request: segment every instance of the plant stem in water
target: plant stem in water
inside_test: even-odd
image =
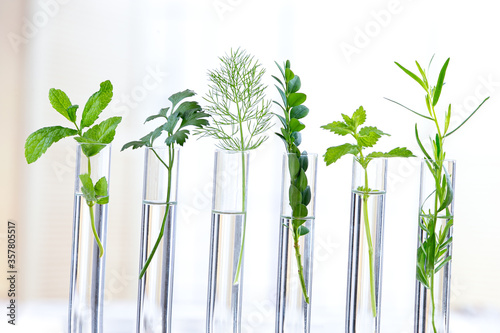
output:
[[[373,317],[376,317],[377,313],[376,305],[375,284],[374,275],[373,260],[374,252],[370,226],[369,222],[368,205],[368,200],[369,196],[368,191],[368,177],[366,167],[365,170],[365,193],[363,196],[363,207],[365,230],[368,247],[369,262],[370,280],[370,288],[371,302],[371,306]]]
[[[295,229],[292,221],[292,226],[294,241],[295,254],[297,263],[299,277],[304,298],[306,303],[309,304],[309,296],[308,298],[303,272],[303,268],[302,264],[300,251],[299,240],[298,227],[296,231]]]
[[[143,267],[141,270],[139,278],[141,279],[144,275],[159,245],[162,240],[167,217],[169,212],[170,206],[171,186],[172,172],[172,168],[175,156],[174,155],[175,153],[173,147],[169,146],[169,166],[162,160],[153,148],[151,148],[154,153],[163,165],[167,166],[168,176],[168,182],[166,204],[166,208],[159,234],[154,246]]]
[[[239,279],[243,254],[245,240],[246,228],[246,179],[245,156],[245,152],[241,150],[242,176],[242,204],[243,220],[244,218],[243,225],[243,231],[241,247],[239,257],[238,264],[233,284],[237,284],[239,281]]]
[[[103,246],[97,233],[95,226],[95,220],[93,208],[94,204],[87,201],[86,202],[89,208],[89,212],[91,220],[91,226],[94,237],[97,244],[99,248],[99,255],[100,259],[103,256],[104,252]],[[90,159],[91,158],[87,157],[88,161],[88,172],[89,178],[91,175],[91,164]]]

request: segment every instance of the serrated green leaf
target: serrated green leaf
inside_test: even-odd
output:
[[[299,119],[303,118],[308,115],[309,111],[309,110],[306,106],[302,105],[297,105],[290,110],[290,117],[293,118]]]
[[[301,81],[299,76],[295,75],[290,81],[288,87],[288,92],[290,93],[294,93],[298,91],[301,87]]]
[[[291,93],[288,97],[288,104],[290,107],[294,107],[303,104],[306,100],[306,95],[302,93]]]
[[[92,127],[87,132],[83,134],[83,137],[97,143],[108,144],[112,142],[114,138],[116,131],[115,131],[122,119],[122,117],[111,117]]]
[[[354,122],[348,115],[344,114],[341,114],[341,115],[344,120],[345,124],[351,128],[354,133],[355,130]]]
[[[76,130],[59,126],[55,126],[51,127],[45,127],[38,130],[32,133],[27,139],[25,145],[25,157],[28,164],[35,162],[52,144],[58,141],[63,138],[75,135],[78,133]]]
[[[323,156],[324,156],[324,161],[326,162],[327,166],[335,162],[343,156],[347,154],[351,154],[356,155],[359,151],[357,146],[347,143],[345,144],[328,148],[326,152]]]
[[[295,118],[292,118],[290,121],[290,130],[293,132],[299,132],[305,128],[305,125],[300,122],[300,121]]]
[[[446,72],[450,59],[449,57],[444,64],[440,72],[438,79],[433,96],[433,100],[432,103],[434,107],[437,103],[439,99],[442,89]]]
[[[74,123],[76,122],[76,113],[79,106],[77,105],[73,105],[69,107],[68,107],[66,111],[68,115],[69,120]]]
[[[105,196],[107,197],[102,197],[97,199],[96,203],[101,205],[108,204],[109,202],[109,196]]]
[[[415,157],[411,151],[404,147],[397,147],[386,153],[378,152],[373,152],[367,155],[366,158],[377,158],[384,157],[382,158],[402,157]]]
[[[169,99],[171,101],[172,105],[172,110],[174,110],[176,105],[182,100],[186,98],[196,95],[196,94],[194,91],[187,89],[186,90],[176,93],[170,96]]]
[[[83,174],[80,174],[79,177],[82,184],[81,190],[83,195],[89,205],[90,204],[96,201],[96,195],[93,183],[92,182],[90,175],[87,173]]]
[[[298,174],[300,169],[300,163],[298,157],[294,154],[288,154],[288,165],[290,176],[293,180]]]
[[[170,136],[165,140],[165,144],[168,145],[175,143],[179,144],[182,147],[188,137],[189,131],[187,130],[179,130],[174,133],[174,134]]]
[[[356,128],[361,125],[366,121],[366,112],[362,106],[360,106],[353,114],[352,119],[355,128]]]
[[[95,191],[95,195],[103,197],[108,196],[108,186],[107,181],[105,177],[101,177],[96,183],[94,187]]]
[[[179,128],[182,128],[188,126],[194,126],[200,128],[209,125],[207,118],[210,116],[206,113],[197,111],[195,112],[190,112],[186,113],[182,116],[182,120],[183,119]]]
[[[71,120],[68,114],[67,109],[73,105],[70,101],[69,97],[61,90],[53,88],[49,90],[49,100],[53,108],[67,119],[71,121]]]
[[[359,130],[359,134],[357,138],[358,145],[365,147],[373,147],[377,142],[379,138],[383,135],[390,135],[383,132],[375,127],[371,126],[367,126],[365,127],[364,127]]]
[[[195,101],[186,101],[179,105],[179,106],[176,111],[178,112],[179,116],[184,117],[185,114],[187,116],[194,112],[202,110],[201,106]]]
[[[98,118],[100,114],[107,106],[111,100],[113,95],[113,87],[110,81],[108,80],[100,83],[100,90],[95,93],[90,97],[85,106],[82,114],[82,118],[80,126],[81,129],[91,126]]]
[[[351,128],[346,124],[344,122],[338,121],[333,121],[333,122],[326,125],[321,126],[321,128],[328,130],[342,136],[344,136],[348,134],[353,133]]]
[[[142,141],[132,141],[127,143],[121,148],[121,152],[122,151],[131,147],[133,148],[131,149],[136,149],[147,145],[148,144]]]

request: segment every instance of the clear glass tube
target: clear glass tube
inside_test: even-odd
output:
[[[297,187],[297,177],[291,177],[291,173],[299,174],[294,169],[290,170],[291,159],[297,159],[296,155],[285,153],[283,158],[282,179],[282,192],[280,222],[277,291],[275,333],[301,333],[310,332],[311,320],[312,281],[313,263],[315,216],[316,179],[317,169],[317,154],[309,154],[301,155],[299,164],[307,180],[307,184],[302,184],[303,188],[299,200],[307,208],[307,216],[303,218],[294,217],[290,195],[292,191],[291,186]],[[299,224],[303,222],[302,226],[306,227],[309,232],[302,236],[298,237],[299,255],[296,253],[293,223]],[[309,302],[306,302],[299,273],[298,258],[301,263],[303,275],[304,286]]]
[[[456,167],[456,161],[446,159],[441,167],[428,160],[423,160],[421,164],[420,185],[419,220],[417,258],[417,272],[415,302],[414,333],[449,333],[450,298],[451,268],[453,223],[454,215],[454,203]],[[441,254],[436,263],[431,260],[426,260],[428,251],[425,246],[434,241],[435,247],[440,249]],[[435,186],[439,178],[439,187]],[[434,173],[429,169],[434,168]]]
[[[99,153],[89,158],[82,153],[82,145],[77,146],[76,162],[75,191],[71,269],[68,333],[103,333],[103,297],[105,270],[107,222],[108,204],[96,204],[89,206],[82,193],[82,183],[79,175],[89,174],[94,186],[100,178],[105,177],[109,190],[111,144],[107,145],[93,145],[99,147]],[[94,220],[95,231],[101,242],[104,252],[101,258],[99,248],[94,236],[92,225],[92,220]],[[84,145],[84,149],[88,148]]]
[[[375,158],[370,161],[365,170],[355,158],[353,164],[350,235],[348,265],[348,275],[346,313],[346,333],[380,333],[380,312],[382,279],[383,245],[386,188],[387,170],[387,158]]]
[[[179,150],[166,147],[145,148],[142,212],[140,257],[139,270],[142,270],[156,243],[163,225],[163,233],[153,257],[143,276],[139,281],[137,311],[137,333],[171,333],[174,269],[177,192]],[[173,161],[171,171],[167,169],[166,165],[170,166],[170,161]]]
[[[209,267],[206,328],[207,333],[241,333],[241,315],[242,293],[244,258],[244,243],[246,219],[246,203],[248,183],[249,152],[240,152],[219,150],[215,152],[213,199]]]

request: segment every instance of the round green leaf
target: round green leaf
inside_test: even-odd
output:
[[[309,113],[309,109],[306,106],[302,105],[298,105],[294,107],[293,107],[290,112],[290,117],[293,118],[300,119],[304,117]]]
[[[300,168],[300,165],[299,160],[296,155],[292,154],[289,154],[288,157],[288,166],[289,168],[290,176],[292,179],[296,177],[299,172]]]
[[[308,161],[307,152],[304,151],[299,158],[299,160],[301,168],[302,169],[305,171],[307,171],[308,167]]]
[[[291,207],[293,207],[299,204],[303,201],[301,192],[296,186],[292,184],[289,188],[289,202]]]
[[[294,107],[299,105],[305,102],[306,100],[306,95],[302,93],[291,93],[288,97],[288,102],[289,106]]]
[[[306,206],[310,203],[311,199],[311,191],[310,186],[307,186],[304,191],[303,191],[301,196],[302,198],[302,204],[304,204]]]
[[[297,181],[297,186],[300,191],[304,191],[306,188],[308,184],[307,178],[305,173],[304,170],[300,169],[299,175]]]
[[[302,218],[307,216],[308,215],[308,211],[306,206],[302,204],[298,204],[300,205],[295,206],[292,214],[294,218]]]
[[[300,89],[301,85],[300,77],[296,75],[290,80],[288,88],[288,92],[290,93],[294,93],[298,91]]]

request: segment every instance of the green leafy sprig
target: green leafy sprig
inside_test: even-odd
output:
[[[279,133],[274,133],[281,138],[288,153],[288,168],[290,176],[289,195],[289,204],[292,209],[291,224],[292,235],[294,240],[294,246],[300,282],[305,302],[309,304],[309,297],[307,293],[304,277],[300,249],[299,238],[309,233],[308,229],[304,224],[308,215],[308,211],[307,207],[311,200],[311,191],[306,174],[308,164],[307,151],[301,152],[298,147],[301,143],[302,139],[300,131],[304,129],[305,125],[299,121],[309,113],[309,109],[303,104],[306,100],[307,96],[299,91],[301,87],[301,81],[299,76],[294,74],[290,67],[290,61],[286,60],[283,67],[276,63],[282,75],[282,80],[275,76],[272,77],[279,83],[276,87],[281,97],[282,103],[276,101],[272,101],[279,106],[283,112],[283,116],[276,114],[282,125]]]
[[[240,274],[246,231],[246,184],[245,151],[257,149],[268,137],[265,133],[271,126],[270,102],[264,99],[266,86],[261,82],[265,71],[256,59],[245,51],[238,48],[235,52],[231,49],[230,54],[219,58],[222,64],[220,68],[208,72],[209,82],[209,91],[204,99],[207,103],[205,110],[211,117],[211,124],[203,128],[198,134],[216,139],[218,147],[224,150],[241,151],[242,169],[242,213],[244,217],[242,244],[237,268],[234,280],[234,284],[238,283]]]
[[[490,97],[485,98],[473,112],[459,125],[452,130],[449,129],[452,110],[451,103],[444,111],[444,125],[439,123],[436,109],[445,81],[445,77],[450,58],[448,58],[442,66],[435,86],[430,85],[426,72],[416,60],[415,63],[421,76],[415,74],[396,62],[397,66],[421,86],[425,92],[425,102],[428,115],[415,111],[391,99],[386,99],[401,106],[419,116],[434,123],[436,130],[435,136],[429,138],[432,154],[426,150],[419,137],[417,125],[415,123],[415,134],[417,142],[426,159],[426,163],[435,181],[435,189],[426,200],[434,194],[434,206],[433,210],[424,211],[424,202],[420,208],[420,228],[425,231],[424,237],[419,240],[419,247],[417,251],[417,280],[430,290],[432,302],[432,323],[434,332],[437,333],[435,321],[434,277],[436,273],[451,261],[451,251],[452,238],[449,234],[454,218],[449,208],[454,196],[451,178],[444,166],[446,155],[444,148],[445,139],[462,127],[479,109]],[[444,218],[448,221],[438,229],[438,218]],[[427,71],[429,70],[433,58],[431,58]]]
[[[365,176],[365,185],[357,188],[358,192],[363,193],[363,215],[365,227],[366,238],[368,247],[370,278],[370,283],[371,305],[373,317],[377,315],[375,290],[374,267],[374,251],[369,222],[368,205],[369,195],[379,191],[376,189],[370,189],[368,185],[368,174],[367,169],[369,164],[374,158],[409,157],[414,157],[413,153],[406,148],[395,148],[386,153],[380,152],[372,152],[367,155],[363,154],[363,150],[374,146],[383,135],[390,136],[372,125],[358,128],[366,122],[366,112],[361,105],[353,114],[352,117],[342,114],[343,121],[336,121],[320,127],[342,136],[350,135],[355,139],[356,144],[346,143],[341,145],[328,148],[324,156],[324,160],[327,166],[335,162],[345,155],[349,154],[354,155],[355,160],[361,165],[364,170]]]
[[[199,129],[210,124],[206,118],[210,116],[203,111],[197,101],[187,101],[180,103],[185,99],[194,96],[196,93],[190,90],[185,90],[169,96],[171,107],[163,108],[156,114],[146,118],[145,123],[157,119],[161,119],[164,123],[137,141],[132,141],[126,144],[122,147],[122,151],[128,148],[136,149],[142,147],[146,147],[150,148],[161,163],[167,168],[168,176],[168,182],[165,213],[163,219],[159,234],[153,248],[141,270],[140,274],[140,278],[142,278],[155,254],[164,234],[164,229],[171,204],[170,200],[172,176],[175,158],[175,144],[183,146],[187,139],[190,132],[189,127],[192,126]],[[154,148],[154,141],[164,134],[166,134],[165,144],[169,150],[169,157],[168,161],[164,161],[157,153]]]
[[[100,257],[102,257],[104,250],[95,228],[93,205],[98,204],[102,205],[109,203],[108,183],[105,177],[101,178],[94,184],[91,178],[91,168],[90,157],[97,155],[105,146],[113,141],[116,128],[121,121],[122,117],[111,117],[98,124],[94,124],[103,110],[107,107],[113,96],[113,86],[109,80],[100,83],[100,89],[89,98],[84,108],[79,126],[77,122],[77,115],[78,105],[73,105],[64,91],[52,88],[49,92],[49,100],[54,109],[73,124],[76,129],[60,126],[44,127],[29,135],[25,144],[25,156],[28,164],[35,162],[54,143],[66,137],[72,137],[81,144],[82,152],[88,159],[88,168],[87,173],[79,175],[82,185],[81,190],[89,209],[93,234],[99,249]],[[89,129],[84,131],[85,127]]]

